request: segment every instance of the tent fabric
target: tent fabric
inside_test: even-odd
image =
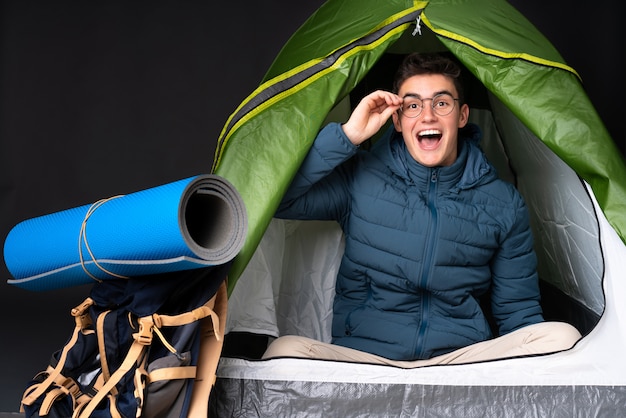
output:
[[[275,416],[302,417],[323,417],[327,416],[356,417],[368,416],[377,417],[537,417],[566,418],[587,416],[610,417],[621,416],[626,406],[626,387],[609,385],[483,385],[401,383],[346,381],[305,381],[296,379],[284,380],[268,379],[258,375],[257,379],[238,377],[229,368],[230,376],[229,380],[219,379],[210,400],[210,414],[221,416],[271,417]],[[304,368],[295,360],[289,361],[284,360],[282,367],[292,367],[300,373],[313,373],[318,376],[319,370]],[[345,367],[322,364],[322,370],[333,376],[338,372],[354,374],[352,370]],[[289,393],[289,402],[285,402],[285,393]],[[242,360],[241,368],[250,366]],[[320,366],[319,361],[309,366]],[[382,375],[388,371],[377,371]],[[358,369],[366,368],[359,364]]]
[[[407,0],[376,1],[332,0],[322,6],[292,37],[283,48],[264,78],[263,82],[232,114],[220,136],[212,171],[227,178],[241,193],[248,209],[250,228],[245,244],[236,259],[229,285],[230,293],[258,244],[285,190],[330,110],[348,94],[387,49],[405,32],[415,33],[413,43],[419,49],[426,48],[427,32],[432,31],[439,42],[449,50],[540,139],[590,184],[611,224],[625,241],[626,234],[626,168],[620,154],[584,91],[576,72],[568,66],[547,39],[529,22],[504,0],[411,1]],[[252,166],[255,170],[240,170]]]
[[[227,180],[215,175],[200,175],[130,194],[102,200],[90,205],[86,205],[23,221],[12,229],[5,240],[4,249],[5,262],[13,278],[7,283],[29,290],[44,291],[90,283],[95,281],[177,271],[225,264],[233,259],[243,244],[247,227],[247,219],[244,204],[239,194]]]
[[[294,65],[290,70],[273,77],[271,68],[267,80],[241,104],[228,121],[219,139],[214,161],[213,172],[229,180],[242,195],[248,212],[249,226],[248,235],[231,271],[229,285],[229,294],[254,251],[293,175],[299,166],[328,113],[358,82],[380,57],[384,50],[406,30],[419,15],[420,8],[411,4],[406,10],[399,6],[407,2],[391,2],[385,7],[383,3],[371,2],[359,5],[348,2],[337,2],[347,12],[368,8],[367,19],[351,22],[347,31],[341,30],[347,26],[335,21],[332,16],[336,11],[330,2],[323,6],[306,28],[315,28],[315,24],[326,17],[332,20],[325,27],[336,27],[328,32],[333,42],[325,42],[326,35],[319,38],[293,37],[283,55],[292,49],[300,51],[309,48],[301,44],[300,39],[308,45],[316,45],[323,50],[336,44],[328,56],[313,56],[314,47],[302,57],[306,62],[289,62]],[[391,20],[385,12],[389,10],[400,10]],[[241,167],[254,167],[254,170],[242,170]],[[274,66],[281,65],[279,60]]]

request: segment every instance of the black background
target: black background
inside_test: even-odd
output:
[[[293,1],[279,0],[228,2],[217,5],[209,1],[183,1],[117,2],[0,0],[0,236],[4,239],[14,225],[26,219],[93,202],[101,198],[146,189],[210,170],[215,142],[229,115],[257,86],[279,50],[298,27],[324,2],[320,0]],[[574,4],[564,0],[514,0],[510,1],[551,40],[569,64],[577,70],[594,105],[623,153],[626,143],[624,128],[624,38],[616,1]],[[9,274],[2,261],[0,271],[0,411],[17,411],[24,384],[47,364],[51,354],[67,340],[74,325],[68,311],[85,298],[90,286],[41,293],[29,292],[5,284]]]

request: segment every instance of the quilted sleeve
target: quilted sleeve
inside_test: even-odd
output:
[[[331,123],[321,130],[286,193],[275,216],[279,218],[292,219],[338,220],[346,213],[349,203],[350,171],[350,165],[344,163],[357,152],[358,148],[349,141],[338,123]]]
[[[521,196],[517,195],[514,214],[510,228],[504,237],[499,250],[492,261],[492,296],[491,300],[493,316],[498,326],[500,335],[506,334],[519,328],[543,321],[542,310],[540,304],[540,295],[537,268],[537,258],[533,248],[533,241],[532,232],[529,225],[529,213]]]

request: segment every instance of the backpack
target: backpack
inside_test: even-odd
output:
[[[164,417],[207,416],[209,394],[215,381],[215,373],[222,348],[227,307],[226,276],[230,263],[224,265],[185,271],[122,279],[104,280],[94,284],[87,299],[70,311],[76,323],[73,333],[63,348],[55,352],[47,369],[37,374],[27,386],[22,399],[21,410],[28,417]]]

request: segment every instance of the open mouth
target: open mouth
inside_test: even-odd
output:
[[[439,143],[442,137],[441,131],[433,129],[430,129],[419,132],[417,138],[419,143],[422,148],[427,149],[432,149],[436,147]]]

